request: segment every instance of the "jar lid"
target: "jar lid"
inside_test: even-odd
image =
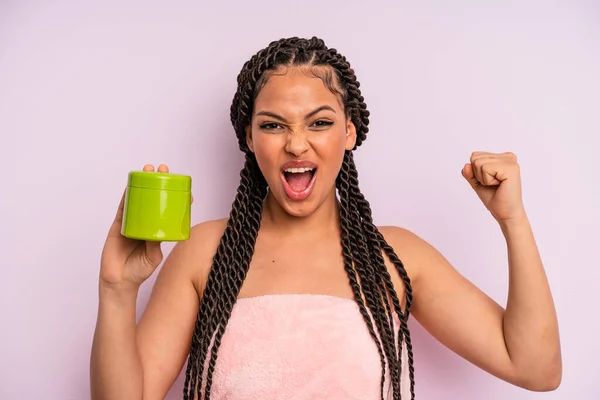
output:
[[[191,191],[191,177],[187,175],[182,175],[170,173],[143,171],[130,171],[128,178],[128,185],[131,187],[162,190],[177,191]]]

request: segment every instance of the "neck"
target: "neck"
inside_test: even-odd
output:
[[[280,233],[305,235],[326,234],[330,234],[333,230],[337,232],[340,224],[339,215],[339,208],[335,190],[334,188],[322,204],[320,204],[314,212],[307,216],[299,217],[291,215],[282,208],[270,191],[264,203],[262,221],[261,225],[268,230],[275,230]]]

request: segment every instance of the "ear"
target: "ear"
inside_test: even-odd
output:
[[[253,154],[254,152],[252,137],[252,134],[251,125],[248,125],[245,130],[246,132],[246,142],[249,149]]]
[[[356,142],[356,128],[354,124],[351,119],[352,118],[348,118],[347,122],[346,133],[346,138],[345,149],[349,151],[354,149]]]

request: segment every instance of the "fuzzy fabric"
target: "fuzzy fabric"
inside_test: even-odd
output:
[[[357,304],[353,300],[327,295],[301,294],[277,294],[238,299],[234,307],[220,346],[214,372],[210,398],[214,400],[312,400],[316,399],[373,400],[380,399],[381,371],[381,361],[376,345],[369,333]],[[406,350],[403,345],[402,356],[402,399],[410,399],[408,368]],[[392,398],[389,375],[385,374],[384,399]]]

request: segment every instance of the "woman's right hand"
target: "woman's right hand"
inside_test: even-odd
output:
[[[125,194],[124,192],[114,220],[111,226],[102,251],[100,275],[100,284],[117,289],[132,290],[137,290],[142,283],[151,275],[163,259],[161,247],[161,242],[146,241],[127,238],[121,234],[124,206]],[[158,168],[158,172],[168,173],[170,169],[165,165],[161,164]],[[143,171],[154,171],[154,166],[148,164],[143,167]]]

